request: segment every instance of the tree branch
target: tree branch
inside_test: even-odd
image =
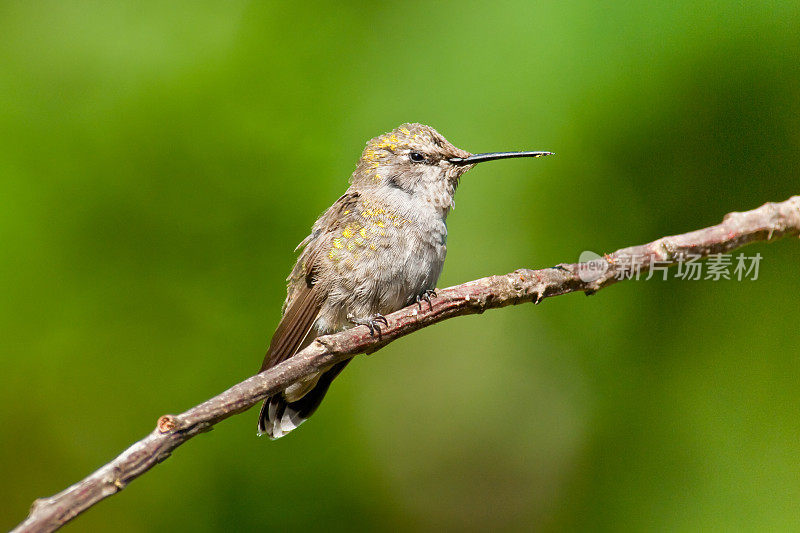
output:
[[[388,324],[379,336],[371,337],[367,327],[358,326],[336,334],[321,337],[290,359],[234,386],[213,398],[178,415],[163,415],[153,432],[131,446],[112,461],[81,481],[53,496],[36,500],[27,519],[14,530],[20,532],[54,531],[103,499],[120,491],[130,482],[170,456],[171,452],[186,441],[232,415],[242,412],[299,379],[356,354],[373,352],[398,338],[451,317],[480,313],[486,310],[529,302],[539,303],[543,298],[580,291],[590,294],[639,272],[645,272],[655,265],[674,265],[688,257],[725,253],[750,243],[800,235],[800,195],[781,203],[768,203],[752,211],[727,214],[721,224],[692,232],[663,238],[644,245],[625,248],[586,263],[564,264],[541,270],[520,269],[506,275],[486,277],[440,291],[430,304],[414,304],[387,316]]]

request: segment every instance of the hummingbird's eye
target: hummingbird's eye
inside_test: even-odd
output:
[[[411,151],[409,154],[409,159],[413,162],[421,162],[425,160],[425,156],[421,153],[417,151]]]

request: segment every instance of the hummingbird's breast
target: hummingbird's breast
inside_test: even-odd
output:
[[[384,198],[363,198],[345,214],[338,230],[332,233],[321,260],[324,265],[318,283],[326,296],[321,317],[330,330],[347,326],[346,314],[351,314],[357,317],[366,317],[378,313],[387,314],[408,305],[426,290],[435,288],[445,260],[447,230],[444,217],[435,210],[420,208],[412,202],[394,201]]]

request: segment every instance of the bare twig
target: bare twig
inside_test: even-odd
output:
[[[15,531],[54,531],[101,500],[122,490],[131,481],[168,457],[175,448],[224,419],[248,409],[265,398],[303,377],[356,354],[373,352],[398,338],[451,317],[480,313],[489,309],[530,302],[539,303],[543,298],[578,291],[590,294],[629,276],[636,270],[644,272],[655,265],[673,265],[686,258],[727,252],[750,243],[800,235],[800,195],[781,203],[768,203],[752,211],[728,214],[721,224],[685,234],[662,238],[644,245],[625,248],[587,263],[565,264],[542,270],[521,269],[505,275],[486,277],[439,291],[431,304],[412,305],[387,316],[388,324],[379,337],[372,337],[367,327],[359,326],[339,333],[318,338],[307,348],[283,363],[234,386],[215,397],[179,415],[165,415],[160,418],[154,431],[130,447],[113,460],[83,480],[53,496],[36,500],[28,517]]]

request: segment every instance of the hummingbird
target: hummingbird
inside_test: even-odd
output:
[[[447,234],[446,218],[454,205],[454,195],[462,175],[479,163],[509,158],[546,156],[553,153],[541,151],[496,152],[473,154],[454,146],[432,127],[416,123],[407,123],[368,142],[350,179],[350,187],[315,222],[310,233],[295,249],[302,251],[287,280],[287,294],[282,311],[282,317],[272,338],[260,372],[279,364],[307,346],[317,337],[360,325],[366,325],[372,335],[388,322],[383,316],[413,303],[430,302],[445,261]],[[333,381],[349,363],[348,359],[292,384],[264,401],[258,420],[258,432],[276,440],[298,427],[316,411]]]

